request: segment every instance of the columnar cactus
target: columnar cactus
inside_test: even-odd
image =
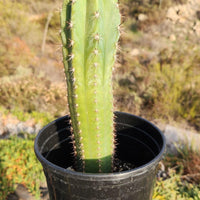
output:
[[[86,172],[92,172],[96,173],[105,172],[111,172],[112,168],[114,149],[114,142],[113,108],[112,81],[112,70],[115,59],[117,44],[119,37],[119,33],[120,17],[117,0],[64,0],[61,15],[61,36],[63,44],[63,59],[68,89],[68,97],[69,107],[73,130],[74,150],[76,158],[76,170]]]

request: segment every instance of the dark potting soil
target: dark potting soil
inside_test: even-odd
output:
[[[114,172],[121,172],[134,169],[135,168],[137,167],[132,163],[127,162],[123,161],[118,158],[115,158],[114,163],[113,173]]]
[[[132,163],[127,162],[123,161],[118,158],[115,158],[114,163],[113,172],[121,172],[134,169],[135,168],[137,167]],[[76,171],[74,167],[73,166],[71,167],[66,168],[73,171]]]
[[[43,154],[44,158],[45,156],[47,160],[48,160],[56,165],[57,165],[63,168],[75,171],[76,171],[74,166],[73,168],[74,159],[71,153],[70,155],[69,153],[70,157],[67,157],[64,153],[67,151],[64,151],[60,148],[53,150],[47,154]],[[134,168],[139,167],[134,164],[120,159],[116,156],[114,160],[114,163],[113,172],[121,172],[134,169]],[[70,165],[66,166],[66,163],[71,163],[71,167]]]

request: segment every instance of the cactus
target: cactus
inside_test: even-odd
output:
[[[117,45],[119,34],[120,16],[117,0],[64,0],[61,15],[61,35],[63,46],[63,58],[64,68],[68,89],[68,100],[72,126],[73,137],[74,153],[76,158],[75,162],[76,164],[75,169],[78,171],[94,173],[107,173],[112,171],[113,159],[115,144],[113,116],[112,72],[112,69],[114,64]]]

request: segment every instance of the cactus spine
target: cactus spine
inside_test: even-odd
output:
[[[112,69],[115,59],[116,48],[119,37],[119,32],[118,27],[120,23],[120,17],[117,0],[64,0],[61,15],[61,36],[63,44],[63,59],[68,89],[68,100],[73,130],[74,150],[76,157],[76,170],[81,171],[95,173],[112,171],[112,159],[114,151],[114,138],[113,115],[112,74]]]

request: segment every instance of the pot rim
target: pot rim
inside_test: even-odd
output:
[[[140,174],[142,174],[149,170],[152,167],[157,165],[154,163],[158,163],[162,158],[165,152],[166,142],[165,137],[161,131],[152,123],[145,119],[139,116],[138,116],[128,113],[116,111],[115,114],[116,115],[120,114],[135,117],[148,124],[158,131],[162,139],[163,143],[162,147],[158,155],[157,155],[150,161],[145,164],[140,166],[133,169],[120,172],[104,173],[89,173],[79,172],[68,169],[63,168],[56,165],[49,161],[40,153],[38,145],[38,141],[40,136],[45,129],[51,125],[67,117],[68,115],[59,118],[51,122],[42,128],[39,132],[35,139],[34,148],[35,153],[39,161],[52,169],[57,171],[60,174],[67,174],[71,176],[76,176],[82,179],[86,179],[90,178],[99,179],[102,181],[102,179],[109,179],[109,180],[114,178],[116,179],[120,179],[125,176],[127,177],[131,175]]]

